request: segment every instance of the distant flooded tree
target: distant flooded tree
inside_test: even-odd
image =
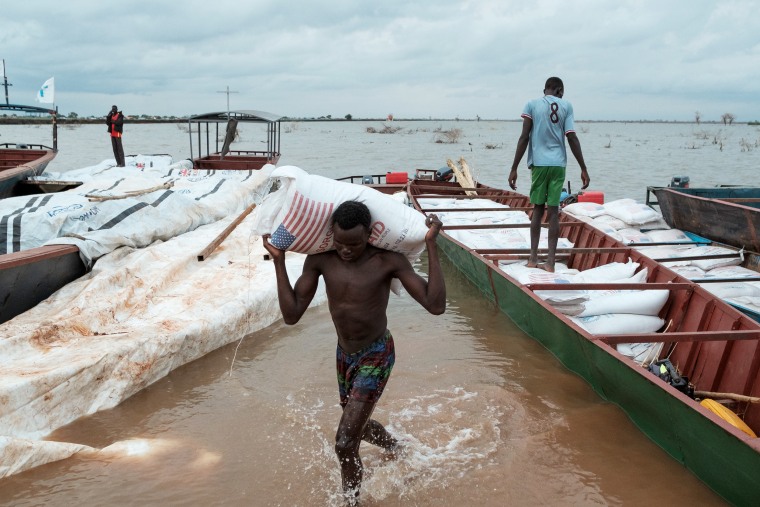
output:
[[[695,121],[697,125],[699,125],[701,120],[701,113],[698,111],[696,111],[695,114]]]
[[[350,114],[346,114],[345,117],[345,119],[350,121],[351,119],[352,121],[352,115]]]
[[[730,113],[725,113],[721,116],[722,122],[723,120],[724,125],[731,125],[735,119],[735,115],[734,115]]]
[[[456,128],[444,131],[442,130],[437,131],[438,133],[436,136],[435,141],[436,143],[451,144],[456,144],[459,140],[462,135],[462,130],[457,128]]]

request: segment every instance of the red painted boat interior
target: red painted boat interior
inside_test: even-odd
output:
[[[659,358],[668,357],[683,375],[687,376],[697,390],[760,397],[760,324],[729,305],[701,287],[586,223],[577,221],[571,216],[561,213],[560,236],[569,239],[575,246],[570,249],[557,248],[557,261],[566,264],[569,268],[581,271],[613,262],[625,263],[631,260],[640,264],[639,270],[647,268],[647,284],[562,284],[563,290],[594,289],[669,289],[670,295],[659,316],[666,321],[665,327],[654,334],[619,335],[609,336],[592,335],[579,328],[587,338],[611,345],[610,351],[615,354],[614,345],[618,343],[665,342]],[[443,196],[459,198],[468,198],[459,186],[443,182],[416,182],[409,187],[412,198]],[[497,203],[524,209],[530,216],[532,207],[527,196],[479,185],[476,197],[490,199]],[[738,402],[731,407],[754,430],[760,432],[760,403]],[[498,266],[498,260],[513,258],[519,255],[517,250],[472,250],[494,264],[494,270],[503,276],[508,277]],[[549,284],[523,286],[527,290],[552,290]],[[558,317],[567,320],[568,325],[574,325],[567,317],[552,309]],[[621,360],[629,362],[631,367],[639,367],[632,361],[620,355]]]

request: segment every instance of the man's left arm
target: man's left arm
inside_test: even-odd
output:
[[[403,264],[399,268],[396,274],[404,287],[414,299],[420,303],[430,314],[439,315],[445,312],[446,304],[446,294],[445,283],[438,253],[436,242],[442,223],[435,214],[430,214],[426,220],[429,229],[425,237],[426,248],[428,255],[428,277],[427,281],[416,273],[409,262],[405,257],[400,256],[400,260]]]

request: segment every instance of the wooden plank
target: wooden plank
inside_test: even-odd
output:
[[[32,263],[55,257],[59,257],[73,253],[79,253],[79,248],[73,245],[48,245],[46,246],[38,247],[23,251],[0,255],[0,269],[5,269]]]
[[[536,291],[542,290],[546,291],[583,290],[689,290],[693,289],[693,285],[689,283],[677,282],[673,283],[667,282],[631,283],[621,283],[595,282],[593,283],[563,283],[559,284],[545,283],[540,283],[526,284],[525,287],[531,290]]]
[[[247,215],[251,213],[256,206],[255,202],[247,208],[229,225],[205,248],[198,254],[197,259],[199,262],[205,260],[239,224]]]
[[[568,248],[556,248],[556,254],[580,254],[613,253],[631,253],[632,249],[625,247],[572,247]],[[473,251],[479,254],[490,257],[502,254],[524,253],[530,249],[473,249]],[[536,250],[539,253],[548,253],[548,248],[540,248]]]
[[[706,342],[723,341],[746,340],[760,340],[760,330],[727,330],[723,331],[704,331],[682,332],[675,332],[644,334],[598,335],[591,336],[593,340],[600,340],[612,345],[623,343],[673,342]]]
[[[662,263],[673,262],[697,260],[722,259],[739,257],[739,254],[714,254],[716,255],[693,256],[676,257],[666,258],[653,258],[654,261]]]
[[[524,228],[528,228],[532,225],[529,222],[524,224],[484,224],[462,225],[445,225],[441,228],[444,230],[467,230],[490,229],[503,229]],[[559,226],[575,227],[579,227],[583,226],[584,222],[561,222]],[[542,222],[541,227],[548,227],[548,223]]]
[[[492,212],[505,211],[509,212],[520,211],[524,212],[533,210],[533,207],[508,207],[495,208],[420,208],[420,211],[424,213],[457,212]]]

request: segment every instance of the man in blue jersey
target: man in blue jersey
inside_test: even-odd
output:
[[[564,88],[562,80],[557,77],[551,77],[545,82],[544,97],[528,101],[522,113],[523,125],[508,180],[510,187],[516,191],[517,168],[527,148],[528,151],[528,166],[531,171],[531,181],[530,200],[534,207],[530,226],[531,248],[527,267],[538,267],[550,272],[554,272],[555,256],[559,233],[559,201],[565,177],[567,158],[565,143],[565,136],[581,169],[582,189],[586,189],[590,181],[578,138],[574,130],[574,117],[572,105],[568,101],[563,100]],[[547,262],[538,264],[538,248],[542,218],[547,210],[548,234],[548,245]]]

